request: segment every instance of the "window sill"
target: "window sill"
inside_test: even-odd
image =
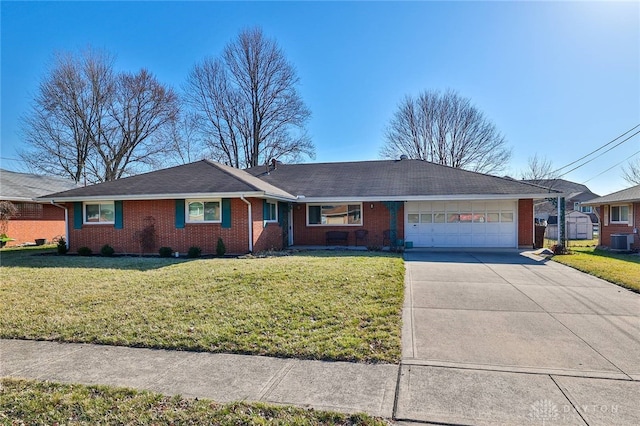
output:
[[[216,224],[220,224],[223,222],[219,221],[204,221],[200,222],[185,222],[186,225],[207,225]]]

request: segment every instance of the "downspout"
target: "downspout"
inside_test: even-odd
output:
[[[252,206],[250,202],[243,197],[245,196],[241,194],[240,199],[247,204],[248,208],[248,223],[249,245],[249,252],[253,252],[253,231],[252,210]]]
[[[601,241],[603,225],[602,222],[603,217],[600,216],[600,209],[595,206],[593,206],[592,211],[596,216],[598,220],[598,246],[602,246],[602,239]],[[592,225],[592,230],[593,228],[593,223]]]
[[[61,208],[64,210],[65,220],[65,244],[67,249],[69,249],[69,232],[68,215],[68,211],[67,207],[64,206],[56,203],[55,202],[54,200],[51,200],[51,205]]]

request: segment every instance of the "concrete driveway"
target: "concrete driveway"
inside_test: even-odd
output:
[[[448,424],[586,424],[592,425],[640,424],[640,295],[562,265],[519,253],[486,251],[466,252],[410,251],[405,254],[407,272],[403,337],[403,355],[395,413],[397,418]]]

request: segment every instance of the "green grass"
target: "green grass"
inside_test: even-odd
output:
[[[599,243],[599,238],[588,240],[567,240],[566,244],[569,249],[576,247],[596,247]],[[557,239],[552,239],[544,238],[544,247],[550,248],[557,243]]]
[[[2,281],[0,288],[0,337],[104,344],[184,350],[252,354],[285,357],[366,362],[398,362],[400,358],[401,310],[403,300],[404,265],[400,256],[365,252],[313,252],[291,256],[253,259],[204,259],[194,260],[126,257],[118,258],[63,256],[33,256],[31,250],[3,250],[0,254]]]
[[[571,254],[554,256],[553,260],[627,288],[640,293],[640,256],[634,255],[614,253],[589,247],[574,247]]]
[[[137,425],[160,424],[201,425],[208,424],[227,425],[346,425],[381,426],[387,424],[384,420],[361,414],[352,415],[283,406],[274,406],[258,403],[241,403],[219,404],[203,399],[189,399],[178,396],[171,397],[153,393],[122,388],[60,384],[44,382],[9,379],[1,379],[0,384],[0,424],[83,424],[87,425],[100,424],[118,424]]]

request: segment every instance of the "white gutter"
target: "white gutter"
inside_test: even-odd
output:
[[[66,248],[69,249],[69,231],[68,214],[68,210],[65,206],[55,203],[54,199],[50,201],[51,205],[64,209],[65,221],[65,240]]]
[[[250,202],[244,198],[244,195],[241,195],[240,198],[243,201],[248,205],[248,222],[249,244],[249,252],[253,252],[253,234],[252,229],[253,225],[252,216],[252,206]]]
[[[451,195],[397,196],[374,196],[364,197],[360,196],[348,197],[312,197],[298,196],[297,202],[315,203],[320,202],[364,202],[387,201],[452,201],[497,200],[537,199],[548,198],[543,194],[462,194],[460,195]],[[548,195],[558,195],[554,193]]]
[[[214,198],[241,198],[247,196],[258,198],[270,198],[282,201],[295,201],[295,197],[287,197],[280,195],[272,194],[260,191],[254,192],[246,192],[240,193],[236,192],[218,193],[186,193],[164,194],[108,194],[93,196],[66,196],[56,197],[55,201],[62,202],[77,202],[115,200],[149,200],[172,199],[191,199]],[[54,201],[54,198],[41,197],[36,200],[43,203]]]

